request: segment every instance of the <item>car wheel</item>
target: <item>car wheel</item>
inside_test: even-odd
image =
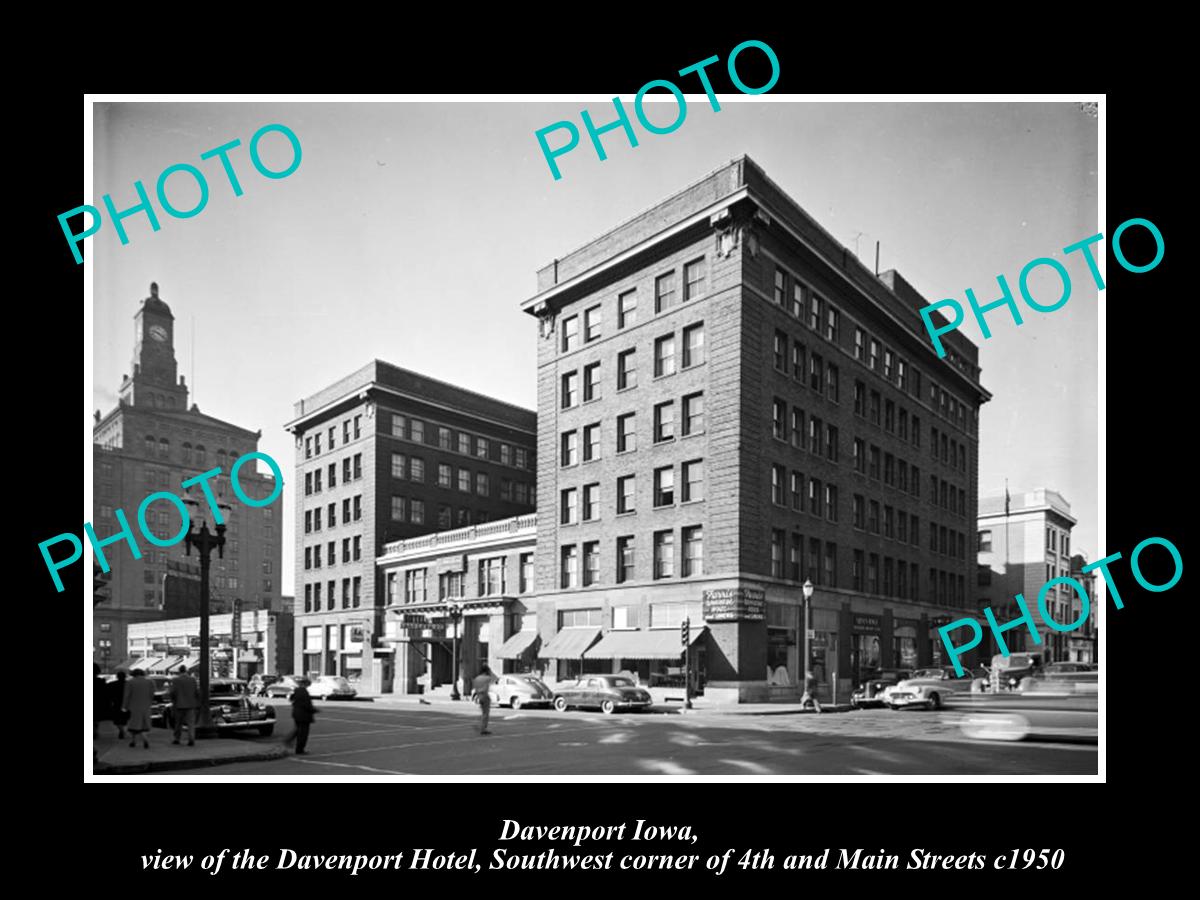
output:
[[[610,700],[604,700],[601,705],[601,710],[604,714],[609,715],[614,714],[616,707],[614,701]]]
[[[510,705],[513,710],[519,710],[521,706],[521,699],[519,695],[514,694],[510,699]]]
[[[259,736],[271,736],[274,731],[274,724],[259,726],[258,731]]]
[[[932,692],[929,698],[929,705],[931,710],[940,710],[942,707],[942,702],[940,696],[937,692]]]
[[[565,697],[559,697],[554,700],[554,708],[559,711],[567,711],[568,705]]]

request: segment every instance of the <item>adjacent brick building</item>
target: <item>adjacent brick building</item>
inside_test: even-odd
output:
[[[152,283],[150,297],[143,300],[135,316],[135,342],[132,375],[123,377],[117,407],[104,415],[97,411],[93,428],[93,527],[100,540],[120,529],[114,511],[122,509],[143,555],[135,560],[123,540],[103,548],[112,574],[93,611],[95,661],[109,671],[124,658],[129,624],[195,613],[199,602],[197,557],[186,557],[183,541],[166,548],[154,547],[142,537],[137,524],[137,508],[148,495],[161,490],[183,495],[182,482],[216,466],[224,473],[209,482],[218,498],[232,507],[224,513],[228,526],[223,558],[213,557],[210,586],[213,612],[231,610],[234,599],[242,599],[243,609],[279,609],[281,604],[281,503],[255,509],[237,501],[230,487],[229,472],[236,459],[256,449],[262,431],[251,431],[202,413],[196,404],[188,405],[188,387],[179,372],[174,350],[174,316]],[[168,538],[179,532],[180,514],[163,500],[147,509],[147,524],[158,537]],[[255,471],[257,463],[245,463],[239,471],[239,484],[250,497],[268,497],[276,488],[271,475]],[[195,518],[208,518],[208,507],[197,487],[192,489],[200,503]]]
[[[296,448],[295,671],[362,678],[366,690],[391,692],[395,673],[393,644],[383,641],[386,594],[376,560],[386,543],[534,511],[536,417],[533,412],[377,360],[295,405],[295,418],[285,427],[294,434]],[[402,671],[407,678],[408,662],[402,659]]]
[[[991,397],[980,383],[976,346],[956,331],[947,335],[948,357],[936,357],[918,313],[927,301],[894,271],[876,276],[835,240],[745,156],[537,272],[538,292],[522,308],[539,319],[536,597],[526,601],[537,618],[542,657],[560,678],[581,671],[633,671],[646,680],[677,678],[680,664],[679,624],[688,617],[700,681],[711,697],[748,700],[793,696],[800,677],[800,584],[814,583],[812,667],[828,696],[836,686],[840,698],[869,667],[925,665],[940,659],[935,627],[975,606],[976,561],[969,547],[976,517],[979,407]]]

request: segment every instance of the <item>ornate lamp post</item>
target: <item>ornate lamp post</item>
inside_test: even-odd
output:
[[[193,525],[196,517],[192,517],[192,525],[184,538],[186,553],[189,557],[194,546],[200,556],[201,589],[200,608],[200,653],[199,682],[200,705],[197,727],[211,726],[209,699],[209,689],[211,670],[210,631],[210,562],[213,549],[217,550],[219,558],[223,558],[226,524],[215,524],[215,534],[209,531],[207,521],[202,518],[199,530]],[[185,502],[199,509],[199,501],[189,498]],[[229,511],[233,508],[226,504],[218,504],[218,508]]]
[[[810,658],[811,606],[811,599],[814,592],[814,587],[810,579],[806,579],[802,586],[803,608],[803,631],[801,647],[802,656],[801,675],[804,687],[802,699],[802,704],[806,704],[809,698]]]
[[[459,625],[463,616],[462,607],[460,603],[452,599],[447,602],[447,609],[449,617],[454,629],[452,649],[453,663],[451,700],[462,700],[458,685],[459,677]]]

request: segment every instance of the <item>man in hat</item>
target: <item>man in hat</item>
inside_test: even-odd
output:
[[[188,673],[186,665],[181,665],[176,676],[172,679],[169,689],[169,693],[172,704],[172,716],[174,724],[174,735],[173,744],[180,744],[182,729],[186,723],[188,730],[188,746],[194,746],[196,722],[200,703],[198,685],[195,679]]]
[[[291,696],[292,714],[295,730],[285,739],[284,744],[296,743],[296,755],[307,755],[306,747],[310,727],[316,712],[314,705],[307,689],[310,682],[307,678],[296,678],[296,687]]]

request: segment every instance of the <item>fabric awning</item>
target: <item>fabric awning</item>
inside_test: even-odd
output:
[[[679,630],[674,628],[639,631],[611,631],[598,643],[585,652],[585,658],[618,659],[661,659],[678,660],[683,653]],[[706,629],[702,627],[691,630],[690,645],[694,645]]]
[[[495,654],[500,659],[518,659],[525,655],[529,650],[539,639],[538,631],[531,630],[518,632],[505,641]]]
[[[157,674],[170,672],[173,669],[177,668],[182,661],[182,657],[173,656],[159,659],[151,666],[150,670]]]
[[[112,668],[112,671],[115,672],[120,669],[124,669],[131,672],[136,666],[137,658],[126,658],[126,659]]]
[[[538,653],[538,658],[553,659],[574,659],[581,658],[586,650],[596,641],[600,634],[600,628],[590,628],[568,627],[558,632]]]

